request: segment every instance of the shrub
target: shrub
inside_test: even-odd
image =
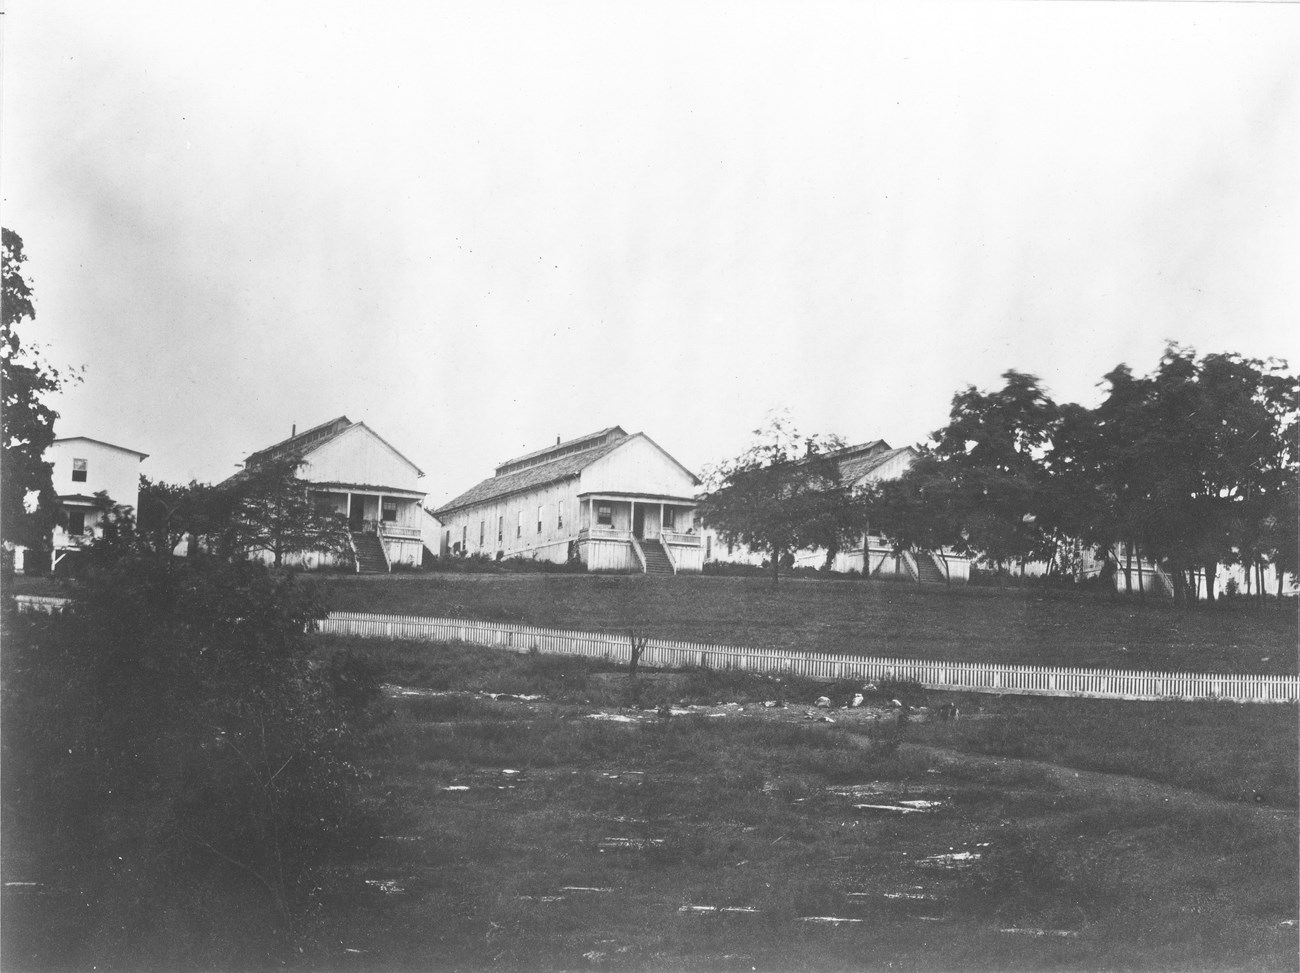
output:
[[[308,920],[330,887],[341,854],[359,847],[367,829],[357,809],[357,775],[349,762],[380,693],[375,668],[355,656],[311,663],[304,630],[324,609],[311,590],[294,578],[253,563],[131,555],[96,561],[78,588],[74,606],[60,615],[5,616],[3,776],[6,859],[59,892],[29,927],[6,928],[6,965],[90,966],[142,969],[261,968],[312,954]]]

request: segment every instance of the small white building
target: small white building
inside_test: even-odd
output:
[[[695,515],[699,479],[644,433],[629,434],[615,426],[503,462],[491,476],[432,513],[443,524],[439,556],[524,557],[561,563],[580,560],[589,570],[658,573],[700,572],[703,562],[703,546]]]
[[[52,536],[52,552],[51,567],[56,569],[62,560],[103,535],[103,518],[107,515],[95,494],[105,493],[112,504],[127,508],[133,514],[138,505],[140,465],[148,454],[88,437],[77,436],[55,439],[43,457],[52,464],[52,483],[59,500],[59,512]]]
[[[309,483],[312,496],[320,503],[349,518],[352,552],[359,572],[388,572],[395,565],[418,567],[422,561],[425,514],[422,505],[426,492],[419,487],[424,472],[363,422],[354,422],[342,416],[302,432],[248,456],[243,464],[247,470],[272,460],[295,457],[301,461],[296,474]],[[292,562],[308,568],[331,566],[330,556],[310,552],[295,556]]]
[[[887,535],[887,525],[872,524],[860,542],[836,553],[830,564],[831,569],[840,572],[869,572],[871,577],[895,577],[917,581],[964,583],[969,580],[970,560],[947,550],[930,554],[919,552],[896,552]],[[856,487],[899,478],[915,461],[919,454],[914,447],[891,448],[883,439],[841,448],[830,454],[838,463],[842,483]],[[711,527],[705,530],[705,559],[728,563],[761,564],[770,556],[769,552],[751,551],[742,545],[725,543]],[[826,551],[802,550],[794,553],[794,566],[820,568],[826,565]]]

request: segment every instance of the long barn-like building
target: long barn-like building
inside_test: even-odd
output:
[[[703,565],[702,539],[696,519],[696,494],[702,482],[644,433],[630,434],[617,425],[498,464],[494,474],[432,513],[443,525],[439,556],[524,557],[561,563],[580,560],[589,570],[658,573],[700,572]]]

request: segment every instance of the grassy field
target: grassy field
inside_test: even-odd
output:
[[[1017,970],[1066,969],[1293,970],[1297,968],[1297,708],[967,697],[959,720],[934,720],[941,697],[894,685],[910,706],[906,719],[880,695],[859,710],[808,710],[814,695],[848,689],[733,672],[648,673],[636,679],[585,660],[423,644],[320,638],[321,655],[346,647],[379,661],[390,680],[424,692],[395,698],[396,716],[376,738],[368,764],[370,802],[388,821],[386,837],[350,866],[354,889],[319,917],[325,949],[313,965],[331,969],[594,970]],[[708,708],[667,716],[694,703]]]
[[[412,574],[371,578],[320,576],[333,609],[458,616],[622,633],[630,627],[643,634],[753,647],[800,648],[912,658],[1181,671],[1295,673],[1299,651],[1296,605],[1280,610],[1231,605],[1215,610],[1180,611],[1163,602],[1139,603],[1087,593],[1035,589],[943,588],[896,583],[786,579],[776,586],[761,578],[684,577],[664,579],[637,576]]]

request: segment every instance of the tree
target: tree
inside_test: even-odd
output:
[[[800,549],[823,549],[831,552],[860,536],[865,528],[865,505],[851,487],[842,483],[839,465],[832,454],[843,443],[834,436],[801,437],[784,415],[776,415],[761,429],[755,430],[756,442],[738,457],[718,464],[705,473],[710,489],[700,503],[701,518],[727,541],[769,553],[774,582],[778,581],[781,561]]]
[[[137,531],[142,542],[153,551],[160,553],[172,552],[187,536],[191,541],[186,552],[192,556],[200,549],[214,551],[231,522],[236,499],[230,491],[221,491],[209,484],[193,481],[185,485],[152,480],[142,475],[140,479]]]
[[[901,477],[878,484],[872,502],[873,520],[893,545],[895,554],[903,551],[924,552],[939,557],[950,582],[949,566],[946,551],[950,550],[962,555],[974,553],[969,546],[963,525],[966,519],[963,510],[962,495],[957,483],[931,451],[923,450],[920,456]]]
[[[1034,376],[1012,370],[1005,373],[1003,389],[988,394],[971,386],[954,396],[948,425],[934,433],[931,450],[941,473],[951,484],[953,512],[960,517],[964,546],[998,563],[1054,554],[1054,539],[1045,514],[1051,503],[1043,460],[1061,413]]]
[[[311,495],[308,483],[296,475],[302,461],[295,456],[268,460],[233,477],[218,489],[229,499],[229,516],[222,548],[232,554],[241,555],[260,550],[270,553],[276,566],[282,565],[285,555],[310,551],[338,555],[349,550],[348,524],[345,516],[322,504]]]
[[[312,963],[309,918],[336,886],[344,857],[372,832],[359,808],[359,775],[349,762],[377,715],[373,708],[381,696],[375,671],[350,655],[314,663],[305,631],[325,610],[312,590],[257,563],[209,558],[183,560],[119,548],[89,562],[72,608],[56,616],[6,614],[3,685],[3,805],[7,863],[40,877],[50,892],[30,917],[6,913],[6,965],[30,967],[37,951],[46,968],[197,969],[269,969],[292,961]]]
[[[1096,473],[1113,505],[1112,523],[1129,548],[1160,561],[1172,579],[1176,601],[1189,604],[1195,599],[1195,575],[1203,572],[1208,593],[1213,589],[1215,565],[1240,560],[1251,569],[1270,549],[1262,528],[1297,469],[1296,420],[1300,410],[1300,381],[1286,373],[1284,361],[1247,359],[1235,354],[1212,354],[1199,359],[1193,350],[1170,344],[1153,374],[1138,379],[1122,364],[1106,376],[1111,391],[1097,410]]]
[[[47,543],[57,499],[51,480],[51,465],[42,458],[54,439],[54,424],[59,415],[46,400],[64,385],[66,377],[45,362],[37,349],[23,342],[17,329],[21,323],[35,319],[32,290],[22,274],[26,258],[21,237],[9,229],[3,228],[3,305],[0,311],[0,382],[3,405],[2,461],[0,465],[0,536],[5,542],[43,549]],[[29,499],[35,494],[35,511],[29,511]]]

